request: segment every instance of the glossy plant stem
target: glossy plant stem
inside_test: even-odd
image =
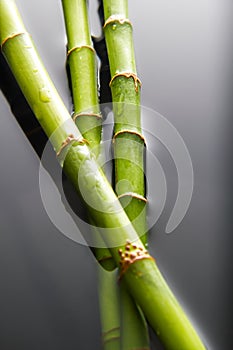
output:
[[[98,159],[100,155],[100,146],[102,130],[102,123],[98,99],[97,80],[96,54],[93,47],[89,27],[87,5],[85,0],[62,0],[63,11],[64,15],[68,44],[67,51],[67,62],[69,66],[72,85],[72,94],[74,106],[74,111],[73,115],[75,119],[76,124],[83,136],[88,142],[91,149]],[[97,249],[93,249],[94,254],[103,267],[109,270],[113,270],[116,266],[111,256],[110,251],[106,248],[101,248]]]
[[[123,262],[123,266],[128,268],[123,270],[121,278],[125,280],[131,294],[142,310],[148,320],[163,342],[167,350],[200,350],[205,349],[198,336],[162,277],[154,261],[143,252],[144,248],[127,216],[116,197],[110,185],[82,137],[60,98],[43,65],[36,51],[31,38],[26,31],[13,0],[0,0],[0,41],[3,53],[19,85],[34,113],[53,145],[56,152],[60,152],[62,143],[69,137],[73,140],[66,148],[68,155],[61,157],[61,163],[66,174],[82,197],[88,201],[87,205],[95,223],[99,226],[102,238],[111,252],[113,258],[118,266]],[[127,252],[127,240],[134,243],[133,253],[143,251],[142,258],[129,265],[126,264],[126,259],[121,255]]]
[[[122,350],[120,343],[120,320],[119,297],[119,293],[116,282],[117,280],[117,270],[109,272],[102,268],[101,265],[98,265],[98,289],[100,309],[100,314],[102,330],[102,340],[103,350]]]
[[[127,19],[127,1],[122,2],[104,1],[105,23],[104,27],[112,80],[111,87],[114,112],[114,134],[113,139],[115,167],[115,189],[127,214],[139,236],[145,234],[141,237],[144,243],[147,244],[146,205],[144,177],[144,140],[141,135],[140,104],[140,85],[139,81],[135,81],[137,72],[136,71],[132,33],[132,26]],[[121,342],[122,350],[141,349],[149,349],[150,345],[147,325],[144,316],[129,294],[123,280],[120,286],[121,308]],[[127,75],[116,75],[120,73]],[[129,73],[133,74],[131,77]]]
[[[100,155],[101,149],[100,145],[101,139],[101,118],[98,100],[97,80],[96,55],[93,49],[90,33],[88,19],[88,14],[86,0],[63,0],[62,2],[68,42],[68,62],[70,70],[70,75],[72,83],[72,93],[74,105],[74,117],[78,113],[82,113],[75,120],[76,124],[84,137],[89,143],[90,147],[98,159]],[[120,350],[120,333],[119,300],[116,281],[116,270],[112,271],[117,267],[111,255],[110,251],[106,248],[93,248],[94,255],[101,266],[97,266],[98,274],[99,302],[100,315],[102,327],[103,350]],[[93,226],[96,235],[98,235],[98,229]],[[101,267],[104,267],[107,271]]]

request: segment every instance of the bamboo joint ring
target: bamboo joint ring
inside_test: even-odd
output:
[[[135,73],[131,72],[119,72],[121,73],[117,73],[112,77],[110,82],[109,84],[110,88],[112,84],[115,79],[120,76],[123,76],[127,78],[133,78],[135,87],[135,91],[137,92],[139,91],[139,87],[141,87],[142,83],[141,81]]]

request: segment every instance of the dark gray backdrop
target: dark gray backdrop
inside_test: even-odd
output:
[[[142,104],[161,113],[176,127],[185,141],[193,162],[195,182],[193,197],[188,213],[177,229],[169,236],[164,231],[177,192],[177,179],[174,165],[165,150],[160,146],[159,158],[164,169],[168,183],[168,196],[164,212],[152,230],[150,238],[151,250],[166,278],[202,335],[210,350],[231,350],[233,345],[232,322],[232,268],[231,255],[232,247],[231,194],[232,98],[232,51],[231,25],[233,5],[231,0],[181,0],[173,1],[163,0],[149,1],[129,0],[130,18],[134,25],[135,48],[139,75],[143,82]],[[41,201],[38,176],[39,160],[15,120],[4,97],[0,93],[0,145],[1,173],[0,190],[1,196],[0,229],[0,349],[5,350],[100,349],[100,328],[94,258],[87,248],[73,242],[62,235],[49,220]],[[18,4],[28,30],[32,35],[44,62],[57,88],[70,110],[70,100],[64,67],[65,61],[65,33],[60,1],[37,1],[18,0]],[[95,2],[91,2],[93,29],[98,34],[94,18]]]

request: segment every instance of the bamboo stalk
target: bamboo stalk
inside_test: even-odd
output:
[[[74,112],[75,122],[82,134],[89,143],[90,147],[98,159],[100,155],[101,129],[101,117],[98,100],[98,96],[96,72],[96,54],[93,48],[89,28],[87,7],[86,0],[63,0],[62,2],[68,42],[68,62],[70,70],[70,75],[72,83],[72,94],[74,105]],[[116,282],[116,270],[112,271],[117,267],[112,257],[110,251],[106,248],[95,248],[92,249],[97,260],[101,266],[97,266],[98,274],[99,304],[102,332],[102,337],[103,349],[108,350],[120,350],[120,331],[119,300]],[[97,228],[93,227],[96,235],[98,234]]]
[[[116,191],[124,207],[127,214],[131,221],[135,221],[135,227],[140,235],[144,243],[147,244],[146,207],[144,176],[144,139],[141,129],[140,104],[140,87],[141,83],[137,75],[132,35],[132,25],[128,18],[128,10],[127,1],[109,1],[105,0],[104,3],[105,20],[104,29],[110,65],[111,77],[110,83],[112,94],[114,113],[114,134],[113,138],[115,167]],[[140,215],[140,220],[135,220],[137,219]]]
[[[125,282],[120,282],[119,295],[120,314],[121,318],[120,327],[120,345],[122,350],[135,349],[149,349],[150,345],[149,346],[150,341],[146,322],[144,317],[142,313],[138,308],[129,293],[125,284]],[[105,102],[112,102],[112,97],[109,85],[109,81],[111,80],[110,70],[106,44],[103,32],[101,38],[95,40],[98,55],[99,55],[101,62],[100,79],[101,83],[100,90],[100,98]],[[100,0],[98,12],[100,21],[102,26],[104,25],[104,17],[103,2]],[[132,156],[134,157],[134,152],[132,152]]]
[[[110,272],[105,270],[99,264],[98,269],[98,289],[99,295],[100,313],[102,329],[102,344],[104,350],[122,350],[120,343],[120,324],[119,295],[116,280],[117,282],[117,271],[115,270]]]
[[[51,141],[56,152],[62,156],[61,147],[68,151],[66,157],[61,157],[61,163],[65,172],[72,182],[77,191],[86,190],[81,194],[90,201],[88,207],[96,224],[103,229],[100,230],[103,239],[110,250],[117,265],[121,267],[121,278],[126,281],[131,294],[141,308],[150,323],[160,337],[168,350],[201,350],[205,348],[173,295],[166,284],[150,255],[144,251],[144,247],[120,204],[102,171],[99,167],[76,126],[70,117],[54,86],[45,70],[30,38],[26,31],[13,0],[0,0],[0,41],[3,52],[17,80],[19,85],[42,127]]]
[[[87,140],[92,151],[98,159],[100,155],[100,146],[102,130],[102,119],[99,106],[97,84],[97,79],[96,54],[92,44],[88,20],[87,5],[85,0],[78,0],[72,1],[66,0],[62,0],[63,11],[64,15],[68,44],[67,59],[70,70],[74,108],[73,118],[83,137]],[[93,249],[94,255],[104,268],[108,270],[113,270],[116,266],[110,252],[107,248]]]
[[[73,118],[81,133],[88,141],[92,150],[98,157],[101,138],[101,116],[99,108],[97,85],[96,58],[95,51],[92,44],[89,27],[86,2],[85,0],[70,1],[62,0],[63,9],[68,43],[67,59],[71,72],[71,78],[73,95],[74,109],[74,113]]]
[[[120,13],[122,18],[126,18],[127,4],[120,1],[116,3],[104,1],[105,18],[105,22],[104,26],[112,79],[110,83],[112,93],[114,113],[114,134],[113,138],[115,169],[115,186],[116,192],[128,216],[139,236],[147,232],[146,217],[146,205],[144,175],[144,139],[141,133],[140,108],[140,87],[137,81],[135,83],[136,69],[131,28],[131,24],[129,22],[120,23]],[[123,281],[120,286],[121,308],[121,342],[122,350],[139,349],[149,349],[150,347],[148,328],[143,314],[134,301],[128,294],[125,283]],[[145,245],[147,245],[147,235],[145,234],[141,237]],[[137,89],[135,84],[138,84]]]

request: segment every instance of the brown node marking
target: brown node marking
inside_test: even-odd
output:
[[[128,19],[124,17],[121,16],[123,15],[113,15],[111,16],[106,20],[104,24],[103,29],[105,29],[107,25],[112,24],[116,22],[120,23],[118,24],[122,24],[126,23],[130,25],[132,28],[132,24],[129,19]]]
[[[98,119],[102,119],[102,115],[99,113],[87,113],[83,112],[81,113],[74,113],[72,117],[74,122],[75,122],[75,121],[78,117],[85,116],[92,116],[97,118]]]
[[[113,137],[113,141],[112,139],[113,143],[114,143],[117,136],[121,134],[126,133],[132,134],[138,136],[139,136],[139,137],[144,143],[146,145],[145,137],[140,133],[136,131],[128,129],[124,129],[122,130],[121,130],[115,133]]]
[[[127,241],[126,245],[125,246],[125,251],[126,249],[130,252],[128,254],[124,253],[122,249],[119,249],[118,252],[120,256],[120,263],[119,261],[120,267],[120,272],[119,279],[120,281],[122,277],[129,267],[131,265],[135,263],[136,261],[145,259],[149,259],[154,261],[154,257],[150,256],[149,252],[140,245]],[[130,247],[129,251],[128,247]]]
[[[124,193],[118,196],[118,199],[128,196],[133,197],[131,198],[135,198],[137,199],[145,202],[146,203],[147,203],[147,199],[143,196],[139,194],[132,192],[128,192]]]
[[[131,72],[119,72],[121,73],[117,73],[112,77],[110,82],[109,84],[110,88],[112,84],[115,79],[120,76],[123,76],[127,78],[133,78],[135,87],[135,91],[137,92],[139,91],[139,87],[141,87],[142,83],[141,81],[135,73]]]
[[[75,141],[79,143],[80,144],[88,143],[88,141],[82,137],[77,138],[72,134],[70,134],[62,143],[61,147],[60,148],[56,154],[57,158],[59,156],[66,146],[67,147],[71,142],[75,142]]]
[[[117,330],[120,330],[120,327],[115,327],[105,332],[102,332],[102,335],[105,336]]]
[[[3,49],[4,44],[9,40],[10,40],[18,36],[26,34],[29,35],[31,35],[27,32],[17,32],[19,33],[14,33],[10,35],[4,39],[3,40],[1,44],[1,49]]]
[[[102,257],[98,259],[96,260],[101,263],[102,262],[113,259],[112,256],[105,256],[107,257]]]
[[[103,345],[107,343],[113,341],[121,339],[120,338],[120,336],[114,336],[116,337],[112,337],[108,339],[104,339],[103,341]]]
[[[68,50],[67,55],[67,59],[68,59],[71,53],[77,50],[78,51],[82,49],[82,48],[86,48],[91,50],[92,52],[96,53],[95,49],[90,45],[79,45],[81,46],[76,46]]]

